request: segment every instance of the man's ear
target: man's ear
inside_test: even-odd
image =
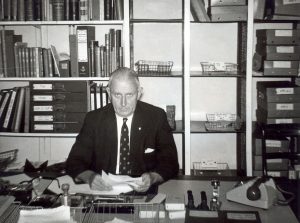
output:
[[[108,87],[106,87],[106,91],[110,100],[111,100],[110,88]]]
[[[138,101],[140,99],[143,93],[143,88],[141,86],[138,91]]]

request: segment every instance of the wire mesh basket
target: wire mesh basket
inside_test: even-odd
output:
[[[212,73],[216,73],[220,72],[225,73],[233,73],[237,72],[238,68],[238,65],[234,63],[220,62],[200,62],[201,66],[202,66],[202,70],[204,74]]]
[[[209,175],[207,176],[218,175],[228,175],[229,169],[229,167],[227,163],[219,163],[215,162],[215,165],[207,167],[203,165],[203,162],[193,162],[193,175],[198,176],[202,176]]]
[[[0,171],[2,171],[6,169],[8,165],[15,161],[17,157],[17,155],[18,149],[13,149],[15,150],[4,151],[6,152],[0,152]]]
[[[173,222],[168,219],[162,204],[144,203],[94,203],[89,206],[83,207],[70,207],[70,221],[66,222],[79,223],[93,223],[116,222],[127,222],[140,223]],[[35,210],[44,209],[42,207],[20,206],[16,206],[13,212],[10,212],[6,219],[7,220],[12,223],[17,223],[20,215],[20,211],[23,210],[33,211]]]
[[[136,64],[135,63],[138,75],[143,76],[159,76],[170,75],[172,70],[173,62],[171,61],[155,61],[143,60],[139,60]]]
[[[214,113],[212,114],[207,114],[207,122],[205,122],[205,127],[207,131],[235,131],[240,129],[241,127],[241,123],[240,119],[236,114],[220,113]]]

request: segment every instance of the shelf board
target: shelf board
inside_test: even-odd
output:
[[[47,137],[52,138],[50,137],[59,138],[74,138],[79,134],[77,133],[24,133],[6,132],[0,132],[0,138],[1,136],[4,137]],[[181,120],[177,120],[176,123],[176,129],[172,131],[175,134],[179,133],[183,133],[183,123]]]
[[[4,137],[45,137],[66,138],[74,138],[79,134],[77,133],[23,133],[5,132],[0,132],[0,138],[1,136]]]
[[[57,26],[58,25],[123,25],[123,20],[106,20],[102,21],[1,21],[0,24],[2,26],[26,26],[30,25],[34,26],[53,25]]]
[[[299,23],[300,21],[300,16],[298,20],[296,19],[254,19],[254,23]]]
[[[182,23],[185,21],[182,19],[130,19],[130,23]]]
[[[205,121],[191,121],[191,133],[242,133],[243,131],[244,130],[233,131],[229,130],[223,131],[224,130],[216,131],[210,131],[206,130],[205,125]]]
[[[39,78],[35,77],[21,78],[14,77],[10,78],[0,78],[0,81],[83,81],[87,80],[102,81],[108,81],[109,79],[109,77],[46,77],[48,78],[44,77]]]
[[[252,71],[252,77],[259,77],[266,78],[270,77],[277,78],[275,77],[282,78],[295,78],[300,76],[295,76],[279,75],[264,75],[263,72],[259,71]]]
[[[236,72],[211,72],[195,71],[191,71],[190,73],[190,77],[234,77],[244,78],[247,76],[244,74],[239,74]]]
[[[172,71],[170,74],[166,75],[161,75],[153,73],[146,74],[148,73],[142,74],[138,74],[139,77],[157,77],[161,78],[159,77],[172,78],[182,78],[183,76],[183,72],[181,71]]]

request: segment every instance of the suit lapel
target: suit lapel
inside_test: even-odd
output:
[[[117,126],[115,114],[113,107],[112,105],[109,110],[107,112],[107,118],[105,119],[105,123],[102,127],[101,125],[100,128],[105,128],[104,131],[106,132],[105,134],[107,138],[103,140],[106,141],[104,154],[107,155],[106,159],[107,157],[106,163],[107,161],[109,165],[109,169],[113,172],[111,173],[115,173],[116,169],[117,155],[117,148],[118,144],[117,131]]]
[[[132,152],[132,154],[134,154],[138,157],[142,157],[145,138],[145,125],[143,120],[146,120],[143,118],[144,114],[141,107],[139,102],[138,102],[135,110],[133,118],[131,127],[130,142],[130,149]]]

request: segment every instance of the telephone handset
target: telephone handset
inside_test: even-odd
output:
[[[293,193],[282,190],[279,186],[277,186],[272,178],[266,177],[258,177],[251,180],[234,188],[226,193],[226,198],[231,201],[233,201],[247,205],[261,208],[266,209],[273,205],[287,205],[296,197]],[[279,192],[290,195],[290,198],[286,200],[281,200],[278,198]]]

